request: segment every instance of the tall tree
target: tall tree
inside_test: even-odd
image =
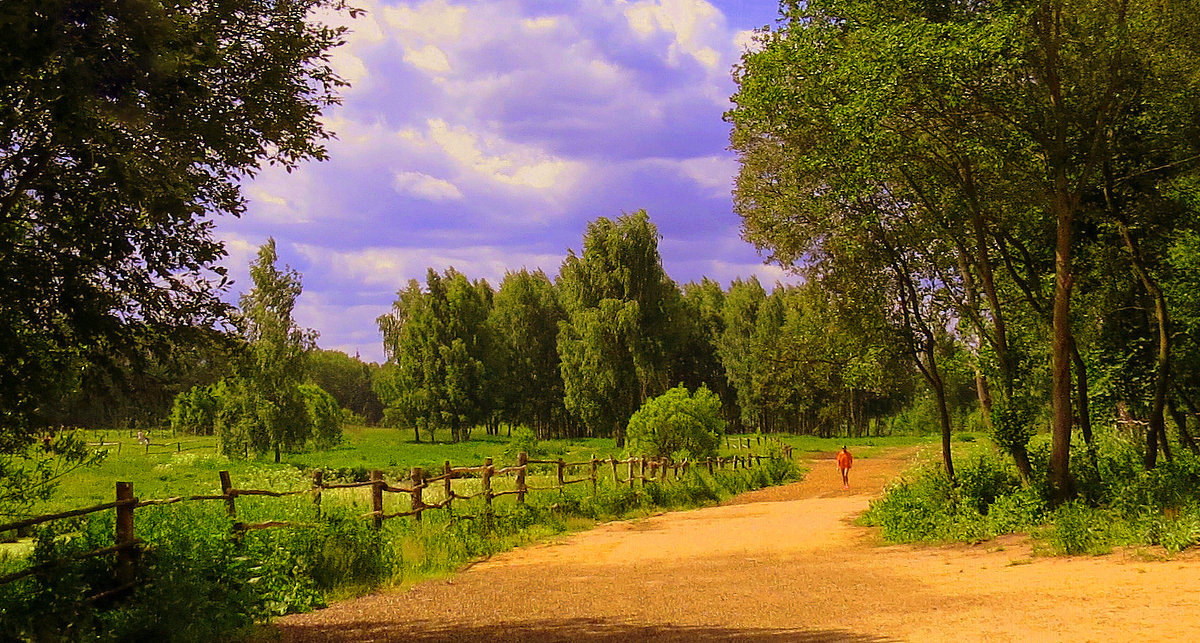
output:
[[[552,282],[541,270],[531,273],[524,269],[506,274],[495,296],[487,323],[495,343],[497,358],[493,366],[494,376],[489,378],[491,395],[500,401],[503,417],[507,422],[527,425],[535,430],[539,438],[560,437],[566,419],[563,404],[563,385],[557,344],[558,326],[566,317]]]
[[[244,448],[261,454],[273,450],[275,461],[280,462],[281,449],[299,449],[311,438],[311,428],[300,387],[306,376],[306,353],[314,347],[317,332],[300,328],[293,319],[295,303],[302,291],[300,275],[289,267],[279,270],[275,239],[271,238],[259,250],[257,258],[249,267],[253,288],[241,297],[241,323],[247,343],[246,352],[232,379],[227,382],[228,395],[217,428],[222,450],[228,454],[237,454]]]
[[[659,233],[643,210],[613,220],[602,217],[590,223],[584,236],[582,255],[569,251],[556,282],[568,317],[561,325],[558,342],[567,407],[597,435],[612,435],[620,446],[624,444],[624,429],[629,417],[646,398],[665,392],[669,386],[671,358],[681,339],[672,320],[679,315],[680,291],[663,270],[658,248]]]
[[[340,408],[347,409],[361,416],[370,424],[378,423],[382,416],[382,405],[377,395],[372,388],[371,365],[337,350],[314,350],[307,356],[308,380],[333,396]]]
[[[487,419],[492,409],[488,395],[485,364],[493,356],[492,338],[486,323],[494,294],[486,281],[472,282],[451,267],[442,275],[430,268],[426,276],[426,292],[414,279],[399,293],[392,312],[377,319],[384,338],[385,352],[397,368],[389,385],[384,385],[381,394],[394,416],[418,431],[423,428],[431,433],[438,429],[449,429],[454,442],[469,439],[472,428]]]
[[[330,28],[313,19],[323,10],[344,11],[343,0],[190,2],[186,3],[55,0],[7,0],[0,4],[0,301],[0,452],[21,453],[48,419],[40,411],[54,399],[59,378],[80,362],[103,366],[127,349],[169,339],[180,326],[209,327],[228,312],[219,299],[225,272],[215,264],[225,253],[212,233],[212,215],[239,213],[245,208],[239,185],[267,162],[293,168],[302,160],[326,156],[320,142],[329,135],[318,117],[322,108],[337,101],[336,90],[343,84],[328,64],[328,51],[342,42],[342,28]]]

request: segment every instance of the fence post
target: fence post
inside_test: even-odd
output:
[[[484,460],[484,468],[482,474],[484,500],[488,511],[490,511],[493,499],[491,478],[493,471],[493,459],[489,457]]]
[[[707,468],[709,474],[712,475],[713,473],[713,458],[709,456],[706,460]]]
[[[631,489],[633,488],[634,484],[635,475],[635,471],[634,458],[630,457],[628,461],[628,483]]]
[[[116,508],[116,544],[125,546],[118,550],[116,572],[118,584],[123,585],[134,581],[134,566],[137,554],[133,548],[135,540],[134,531],[134,512],[135,508],[132,503],[136,502],[133,491],[133,485],[129,482],[116,482],[115,488],[117,503],[125,502],[130,504],[119,504]]]
[[[593,453],[590,462],[590,477],[593,497],[597,495],[597,465],[598,461]],[[614,463],[614,484],[615,482],[615,461]]]
[[[527,452],[522,451],[518,453],[517,464],[518,468],[516,477],[517,499],[519,503],[524,503],[526,494],[526,474],[528,457]]]
[[[236,510],[234,492],[229,473],[228,471],[219,471],[222,493],[225,497],[225,501],[227,514],[230,518],[236,518]]]
[[[609,460],[612,471],[613,477],[613,484],[615,488],[620,484],[618,472],[618,461],[614,458],[610,456]]]
[[[371,480],[373,483],[371,486],[373,521],[375,529],[381,529],[383,521],[383,493],[384,489],[383,472],[377,469],[371,471]]]
[[[413,490],[410,495],[411,506],[411,510],[415,512],[415,521],[422,521],[422,511],[424,507],[423,497],[424,479],[424,473],[422,467],[413,467],[410,471],[410,478],[413,486]]]
[[[757,440],[757,444],[761,446],[762,442],[762,436],[761,434],[757,434],[756,436]]]
[[[560,493],[565,492],[565,480],[564,476],[565,472],[565,461],[560,457],[557,461],[557,480]]]
[[[317,519],[321,518],[323,485],[323,470],[319,469],[313,471],[313,502],[315,509],[315,514]]]
[[[177,442],[177,453],[180,452],[181,452],[181,442]]]
[[[444,483],[445,501],[448,512],[450,511],[453,498],[452,483],[451,481],[453,474],[452,466],[449,460],[444,462]]]

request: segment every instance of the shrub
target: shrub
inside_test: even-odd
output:
[[[176,395],[169,418],[172,430],[179,434],[212,435],[214,431],[218,403],[212,386],[196,386],[191,389]]]
[[[630,418],[627,431],[628,447],[630,451],[660,457],[669,456],[676,457],[705,458],[715,456],[725,424],[721,417],[721,402],[718,396],[703,385],[691,395],[684,386],[678,386],[655,398],[648,399],[638,411]]]
[[[308,384],[303,384],[298,387],[299,392],[304,404],[310,426],[310,434],[314,443],[317,448],[331,448],[341,443],[343,420],[342,411],[334,397],[316,385]]]
[[[524,452],[531,456],[541,455],[544,451],[539,445],[539,440],[534,430],[526,426],[522,425],[517,427],[512,431],[512,435],[508,444],[505,449],[505,455],[514,460],[519,453]]]

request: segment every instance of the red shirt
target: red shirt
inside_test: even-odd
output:
[[[842,450],[837,455],[837,462],[839,469],[847,469],[851,468],[853,460],[853,456],[846,450]]]

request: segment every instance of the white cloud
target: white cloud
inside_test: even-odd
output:
[[[694,181],[701,187],[709,191],[713,196],[724,197],[729,195],[732,189],[733,180],[738,170],[738,164],[735,158],[727,155],[713,155],[709,156],[686,159],[678,162],[678,169],[681,174]]]
[[[418,68],[434,74],[445,74],[451,71],[451,65],[444,51],[435,45],[427,45],[421,48],[406,48],[403,59]]]
[[[458,200],[463,198],[462,192],[451,182],[419,172],[404,171],[393,173],[393,187],[399,193],[433,201]]]
[[[562,192],[570,190],[576,176],[582,168],[582,164],[557,158],[534,147],[517,144],[496,136],[482,136],[463,126],[452,126],[439,118],[428,121],[427,136],[451,159],[464,169],[472,171],[486,181],[518,187],[531,188],[536,190]]]
[[[686,55],[693,57],[711,70],[717,70],[721,62],[721,56],[711,43],[719,42],[719,36],[724,30],[724,16],[711,4],[703,0],[649,0],[640,2],[625,3],[624,13],[631,27],[641,36],[648,37],[660,32],[668,34],[673,40],[668,53],[670,62],[675,65],[681,64],[681,56]]]
[[[297,245],[295,249],[319,270],[333,274],[342,280],[375,290],[382,288],[394,291],[402,287],[412,278],[423,282],[428,267],[440,271],[452,267],[473,279],[486,278],[493,287],[498,287],[506,272],[524,267],[533,270],[540,268],[551,274],[556,274],[565,254],[553,254],[517,252],[498,246],[465,246],[445,248],[377,247],[351,251],[341,251],[313,245]]]
[[[443,0],[431,0],[418,4],[402,4],[396,7],[385,7],[377,11],[382,17],[383,23],[392,31],[405,37],[431,41],[438,41],[456,39],[462,36],[464,24],[469,10],[466,6],[454,6]]]
[[[542,32],[551,31],[559,27],[560,22],[557,18],[549,16],[543,16],[538,18],[522,19],[521,26],[525,31],[534,32]]]

